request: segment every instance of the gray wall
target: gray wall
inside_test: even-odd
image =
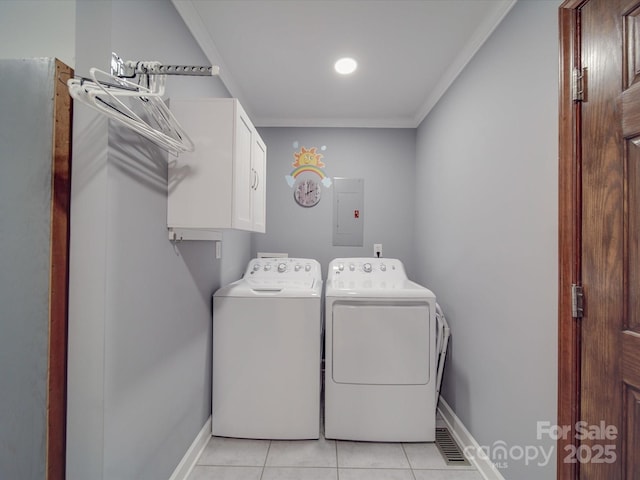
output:
[[[536,421],[555,422],[557,394],[557,144],[558,52],[557,9],[560,1],[519,1],[418,129],[416,184],[416,248],[417,280],[433,288],[450,324],[452,335],[451,353],[446,368],[443,396],[479,443],[493,448],[500,439],[510,447],[530,445],[551,448],[554,443],[536,439]],[[523,460],[508,459],[508,468],[502,471],[506,479],[522,480],[555,478],[554,460],[548,467],[525,466]]]
[[[0,58],[56,57],[72,68],[75,64],[75,10],[76,0],[0,0]]]
[[[268,147],[267,234],[225,232],[222,261],[215,261],[213,243],[185,243],[175,248],[165,240],[165,169],[159,149],[77,104],[75,110],[71,253],[68,478],[167,478],[209,416],[210,295],[217,286],[239,278],[249,256],[259,251],[287,251],[290,255],[317,257],[324,265],[336,256],[371,255],[372,243],[383,243],[385,256],[403,259],[411,276],[435,291],[451,325],[453,336],[444,389],[444,396],[482,446],[503,440],[511,446],[542,445],[534,436],[537,420],[554,421],[556,400],[557,154],[557,0],[520,1],[417,131],[391,130],[260,128]],[[36,10],[8,0],[0,2],[1,57],[58,56],[85,76],[92,65],[106,69],[112,49],[124,58],[155,59],[169,63],[207,63],[169,1],[94,1],[39,2]],[[296,206],[283,177],[291,171],[295,141],[307,147],[324,145],[327,175],[365,178],[365,244],[363,248],[331,247],[331,189],[312,210]],[[217,79],[169,79],[168,92],[172,96],[228,95]],[[508,479],[553,478],[553,469],[528,468],[513,460],[503,474]],[[2,366],[21,358],[2,346]],[[12,215],[28,205],[10,201]],[[28,28],[29,40],[14,42]],[[7,159],[3,152],[0,160],[4,175]],[[8,249],[4,229],[0,248]],[[3,333],[8,312],[2,309]],[[24,268],[1,269],[22,274]]]
[[[174,246],[168,239],[166,227],[166,153],[133,132],[112,123],[85,106],[75,103],[72,188],[69,344],[69,386],[67,479],[156,479],[168,478],[210,415],[211,294],[221,283],[223,262],[215,259],[214,242],[184,242]],[[169,1],[135,1],[78,1],[76,24],[76,74],[86,75],[90,67],[108,68],[111,50],[125,59],[199,65],[208,63]],[[171,78],[167,80],[167,96],[229,96],[217,78]],[[249,257],[249,234],[239,234],[239,245],[225,257],[226,281],[244,267]]]
[[[0,60],[0,362],[0,479],[38,480],[45,477],[49,306],[50,236],[53,103],[55,64],[52,59],[33,60]]]
[[[413,178],[415,166],[415,129],[298,128],[273,128],[258,128],[267,146],[267,226],[265,234],[254,234],[252,240],[252,252],[287,252],[289,256],[315,258],[322,264],[324,274],[330,260],[337,257],[373,256],[373,243],[383,243],[383,256],[402,259],[410,275],[412,270],[414,203]],[[324,188],[322,199],[314,208],[303,208],[294,203],[293,192],[284,178],[293,170],[294,155],[303,146],[308,149],[315,147],[323,156],[325,175],[332,177],[364,178],[364,234],[362,247],[332,246],[333,188]]]

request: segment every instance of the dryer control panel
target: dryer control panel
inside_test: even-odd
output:
[[[303,288],[310,288],[317,282],[321,282],[322,280],[320,264],[316,260],[301,258],[255,258],[250,261],[245,272],[244,277],[253,289],[273,289],[298,287]]]
[[[398,284],[403,284],[407,279],[404,267],[401,261],[397,259],[385,258],[337,258],[330,263],[328,271],[328,281],[344,283],[355,283],[366,282],[363,284],[378,284],[382,282],[389,285]]]

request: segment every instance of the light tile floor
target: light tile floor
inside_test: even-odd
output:
[[[447,466],[434,443],[382,443],[339,441],[326,439],[289,441],[265,440],[249,440],[212,437],[202,453],[188,480],[482,480],[482,476],[473,467]]]

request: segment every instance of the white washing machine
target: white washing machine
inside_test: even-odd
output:
[[[293,258],[258,258],[251,260],[242,279],[216,291],[213,300],[212,434],[216,436],[269,439],[319,439],[321,380],[322,302],[322,278],[320,265],[316,260]]]
[[[338,258],[329,264],[325,296],[325,438],[366,441],[404,442],[435,441],[436,390],[436,359],[435,355],[436,297],[431,291],[408,279],[401,261],[394,259],[368,258]]]

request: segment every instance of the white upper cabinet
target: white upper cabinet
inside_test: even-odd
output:
[[[257,134],[252,145],[252,159],[254,180],[252,183],[253,195],[252,193],[253,209],[253,231],[265,233],[266,229],[266,154],[267,156],[266,146],[260,137]]]
[[[225,98],[172,99],[170,106],[171,110],[195,144],[195,151],[183,153],[176,159],[170,160],[168,178],[168,228],[182,232],[182,239],[197,238],[202,231],[230,228],[265,233],[266,193],[266,146],[237,99]]]

